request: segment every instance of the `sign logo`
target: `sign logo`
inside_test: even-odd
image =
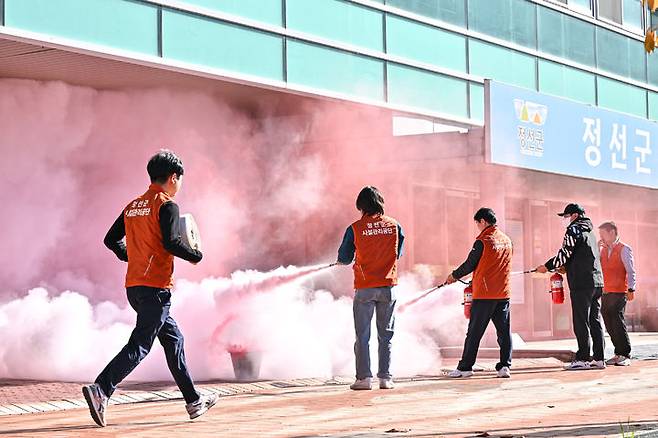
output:
[[[541,127],[545,124],[548,113],[548,106],[520,99],[514,99],[513,102],[517,119],[526,125],[517,125],[517,133],[521,154],[541,158],[544,154],[544,133],[543,128],[536,128],[535,126]]]
[[[522,122],[529,122],[535,125],[540,126],[544,125],[546,121],[548,112],[547,106],[528,101],[526,101],[519,99],[514,99],[514,105],[517,117]]]

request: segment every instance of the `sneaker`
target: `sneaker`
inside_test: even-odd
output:
[[[350,387],[350,389],[355,390],[371,390],[372,388],[372,384],[371,379],[372,378],[369,377],[362,379],[357,379]]]
[[[392,379],[391,378],[385,379],[380,378],[379,381],[379,385],[380,389],[394,389],[395,386]]]
[[[473,371],[469,370],[470,371],[463,371],[456,369],[448,373],[448,377],[453,378],[465,378],[473,376]]]
[[[510,370],[509,367],[502,367],[502,368],[498,370],[497,375],[498,378],[510,378],[511,376]]]
[[[590,363],[588,362],[576,360],[571,363],[565,366],[565,370],[586,370],[590,369]]]
[[[625,358],[623,356],[615,355],[614,356],[606,361],[606,365],[616,365]]]
[[[621,360],[614,365],[618,366],[630,366],[631,363],[630,358],[622,356],[620,356],[621,358]]]
[[[606,367],[606,363],[602,360],[593,360],[592,362],[591,360],[590,367],[592,369],[605,369]]]
[[[91,416],[96,424],[102,427],[106,427],[105,417],[105,413],[108,402],[108,399],[99,385],[94,383],[94,384],[83,386],[82,391],[89,407]]]
[[[190,419],[194,419],[202,415],[207,412],[210,408],[216,404],[218,400],[217,394],[210,394],[208,395],[202,395],[197,401],[190,403],[186,404],[186,409],[189,415]]]

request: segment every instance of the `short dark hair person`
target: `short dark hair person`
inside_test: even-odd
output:
[[[603,229],[609,232],[614,231],[616,235],[617,233],[618,235],[618,229],[616,223],[612,221],[606,221],[608,222],[604,222],[597,228],[602,229]]]
[[[486,222],[491,225],[496,224],[497,220],[494,211],[490,208],[480,208],[475,214],[473,218],[476,221],[484,220]]]
[[[162,150],[151,157],[147,165],[147,171],[152,183],[164,184],[173,173],[181,177],[184,173],[184,169],[182,161],[176,154],[168,150]]]
[[[372,186],[366,186],[359,193],[356,200],[356,208],[367,215],[384,214],[384,198],[376,187]]]

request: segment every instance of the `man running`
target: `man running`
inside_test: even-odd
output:
[[[190,420],[203,414],[217,402],[217,395],[201,396],[196,390],[187,369],[184,352],[183,337],[175,321],[169,314],[175,255],[196,265],[203,257],[198,248],[191,248],[181,240],[179,225],[179,208],[172,200],[181,188],[184,170],[182,161],[172,152],[164,150],[154,155],[148,162],[147,169],[151,184],[146,192],[129,203],[105,236],[104,243],[119,259],[128,263],[125,285],[129,304],[137,313],[136,325],[126,345],[110,362],[91,385],[84,386],[82,392],[88,404],[92,418],[101,427],[106,426],[105,415],[108,402],[118,384],[147,356],[157,336],[164,349],[168,367],[185,400]]]

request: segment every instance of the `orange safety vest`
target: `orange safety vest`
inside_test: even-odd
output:
[[[393,286],[397,284],[397,267],[399,235],[398,230],[398,223],[395,219],[382,215],[377,214],[372,216],[365,215],[358,221],[352,224],[355,245],[354,282],[355,289]]]
[[[604,292],[611,293],[626,293],[628,289],[627,277],[627,273],[621,257],[621,251],[627,245],[621,242],[617,242],[613,244],[612,250],[610,256],[608,253],[608,248],[604,245],[601,249],[601,264],[603,272],[604,282]]]
[[[482,242],[484,247],[482,255],[474,272],[472,281],[473,293],[473,299],[509,299],[511,292],[511,285],[510,280],[512,256],[512,243],[510,238],[501,231],[495,225],[487,228],[481,232],[477,239]]]
[[[124,210],[124,219],[126,235],[126,243],[128,258],[128,267],[126,276],[125,287],[140,286],[146,286],[158,288],[169,289],[173,287],[174,256],[166,250],[163,245],[159,219],[160,208],[163,204],[172,200],[171,196],[164,191],[160,185],[151,184],[147,192],[130,203]]]

